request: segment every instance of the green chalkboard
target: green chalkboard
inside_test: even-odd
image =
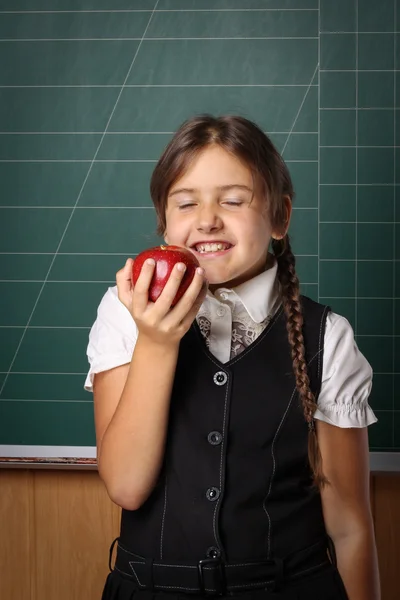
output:
[[[360,347],[373,365],[375,376],[371,403],[380,421],[370,430],[371,449],[400,450],[400,302],[399,158],[398,69],[400,44],[396,44],[398,21],[394,0],[354,2],[342,0],[77,0],[66,3],[59,0],[0,0],[0,299],[0,446],[94,446],[92,396],[82,389],[87,369],[86,344],[99,301],[127,257],[158,241],[148,186],[154,164],[179,123],[195,113],[237,113],[256,120],[282,151],[293,177],[297,194],[291,231],[303,292],[328,305],[351,320]]]

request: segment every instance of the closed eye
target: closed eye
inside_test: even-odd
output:
[[[193,206],[195,206],[195,203],[184,203],[186,204],[182,204],[178,205],[178,209],[181,210],[187,209]]]
[[[240,200],[227,200],[223,202],[231,206],[241,206],[244,202]]]

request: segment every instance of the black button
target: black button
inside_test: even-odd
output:
[[[214,374],[213,380],[215,384],[220,386],[224,385],[227,381],[227,376],[225,372],[221,371],[218,372]]]
[[[215,501],[219,498],[220,494],[220,490],[219,489],[215,487],[210,487],[206,492],[206,496],[209,501]]]
[[[221,433],[217,431],[213,431],[208,434],[208,442],[212,445],[217,445],[221,444],[223,438]]]
[[[221,556],[221,552],[220,549],[214,546],[212,546],[208,548],[206,552],[206,557],[215,559],[220,557]]]

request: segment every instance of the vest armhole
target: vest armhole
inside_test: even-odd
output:
[[[316,403],[317,403],[322,383],[324,352],[324,344],[327,316],[331,311],[331,307],[317,302],[306,296],[301,295],[301,301],[304,318],[304,323],[303,330],[305,338],[309,338],[312,347],[307,352],[307,342],[306,349],[307,363],[311,387],[314,394]]]

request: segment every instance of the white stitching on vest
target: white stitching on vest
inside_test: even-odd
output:
[[[268,512],[265,505],[268,499],[271,492],[272,487],[272,483],[274,478],[276,468],[276,464],[274,452],[274,445],[278,434],[288,412],[294,397],[296,391],[296,387],[295,387],[292,394],[284,414],[283,415],[280,423],[276,431],[271,447],[271,455],[273,463],[273,471],[270,479],[270,483],[268,492],[266,497],[263,502],[263,507],[267,515],[269,524],[268,531],[268,536],[267,557],[270,558],[271,534],[271,520]]]
[[[222,432],[221,454],[220,463],[220,475],[219,479],[220,489],[220,495],[216,502],[213,518],[213,528],[215,541],[218,546],[218,542],[216,528],[216,518],[217,510],[220,500],[222,496],[222,474],[224,451],[226,431],[226,419],[228,398],[229,382],[229,377],[226,385],[226,389],[224,407],[224,412]]]
[[[164,558],[163,557],[163,539],[164,527],[166,511],[167,503],[167,474],[165,471],[165,482],[164,489],[165,487],[164,495],[165,493],[164,500],[164,507],[163,512],[161,529],[160,544],[160,559]]]
[[[198,591],[198,588],[181,587],[177,586],[162,586],[154,585],[155,588],[160,587],[167,589],[173,589],[191,591]],[[145,585],[140,583],[138,577],[134,568],[130,561],[130,565],[136,579],[140,587],[145,587]],[[116,570],[125,575],[126,575],[130,576],[131,574],[124,571],[115,567],[114,567]],[[210,589],[206,589],[206,591],[215,591]],[[171,566],[177,566],[175,565],[168,565]],[[140,563],[138,564],[142,564],[144,563]],[[194,567],[189,567],[192,568]]]
[[[176,568],[197,569],[197,566],[193,565],[189,565],[171,564],[154,562],[152,565],[157,567]],[[226,564],[224,565],[226,569],[231,568],[254,566],[263,565],[265,561],[261,561],[257,562],[252,562],[236,564]],[[208,566],[210,567],[204,566],[202,570],[209,571],[214,570],[214,567]],[[129,561],[133,564],[138,564],[143,565],[146,563],[143,561]]]
[[[291,579],[293,579],[307,572],[315,570],[325,565],[327,565],[330,563],[324,562],[312,567],[308,568],[304,570],[298,572],[291,576]]]
[[[198,592],[199,590],[199,588],[192,588],[176,586],[162,586],[154,585],[155,588],[170,589],[177,590],[181,590]],[[205,591],[212,592],[216,590],[212,589],[205,588]]]
[[[145,585],[141,583],[134,567],[133,566],[133,562],[135,561],[129,561],[129,564],[132,570],[135,577],[136,578],[139,585],[139,586],[144,587],[145,587]]]
[[[157,588],[157,587],[165,589],[177,589],[191,591],[197,591],[198,588],[181,587],[175,586],[162,586],[155,584],[154,587]],[[132,565],[133,560],[132,562],[128,562],[135,576],[140,587],[146,587],[145,585],[140,583],[139,579],[135,570],[133,566]],[[208,591],[214,591],[212,590],[205,590]],[[173,566],[177,566],[179,565],[175,565]]]
[[[277,433],[278,433],[284,419],[288,411],[291,404],[297,388],[295,386],[287,408],[278,427],[272,443],[271,448],[273,463],[273,471],[270,482],[270,486],[266,497],[263,502],[263,508],[267,515],[269,524],[268,539],[268,551],[267,556],[270,557],[270,542],[271,526],[271,522],[269,514],[266,508],[266,503],[270,494],[272,487],[272,483],[275,472],[275,458],[273,452],[274,445]],[[307,364],[308,367],[313,361],[316,357],[320,355],[322,348],[316,352],[316,353],[310,360]]]
[[[267,580],[269,581],[265,581],[254,583],[242,585],[235,585],[229,586],[229,591],[230,589],[239,588],[243,589],[245,588],[249,588],[257,586],[267,585],[268,584],[273,583],[274,580]]]
[[[197,569],[197,567],[192,565],[181,565],[175,564],[173,565],[167,564],[153,563],[153,565],[159,567],[178,568]],[[202,569],[206,569],[206,567]]]
[[[235,585],[229,586],[229,589],[239,588],[246,588],[273,583],[274,580],[270,580],[268,581],[260,582],[256,583],[241,585]],[[289,578],[293,579],[307,572],[315,570],[327,564],[327,563],[323,562],[315,566],[298,572],[294,575]]]
[[[143,563],[144,563],[145,559],[139,555],[135,554],[128,550],[123,546],[122,546],[120,542],[118,540],[117,545],[118,549],[119,548],[126,553],[137,558],[141,558]]]
[[[225,564],[225,568],[229,568],[246,567],[250,565],[251,566],[257,566],[262,565],[266,562],[265,561],[262,561],[258,562],[253,562],[238,564],[234,564],[228,565],[230,564]]]
[[[273,580],[241,585],[230,585],[228,589],[243,588],[248,588],[273,583]],[[315,570],[327,564],[324,562],[317,565],[298,572],[291,576],[292,580],[307,572]],[[177,586],[162,586],[155,584],[154,587],[159,588],[193,591],[197,591],[199,588],[193,588]],[[145,585],[141,583],[132,564],[145,564],[138,561],[130,561],[129,564],[140,587],[145,587]],[[162,565],[158,563],[153,564],[157,566],[174,567],[196,569],[197,567],[185,565]],[[248,564],[225,565],[225,568],[248,566]],[[129,574],[115,566],[114,569],[121,573],[129,576]],[[210,592],[215,591],[214,589],[205,588],[206,591]],[[212,567],[205,567],[205,570],[212,570]],[[261,563],[250,563],[253,565],[263,564]]]
[[[142,584],[141,584],[134,569],[131,565],[131,563],[129,563],[133,572],[134,575],[140,587],[146,587]],[[131,573],[127,573],[124,571],[115,566],[114,569],[123,574],[130,576],[132,575]]]

